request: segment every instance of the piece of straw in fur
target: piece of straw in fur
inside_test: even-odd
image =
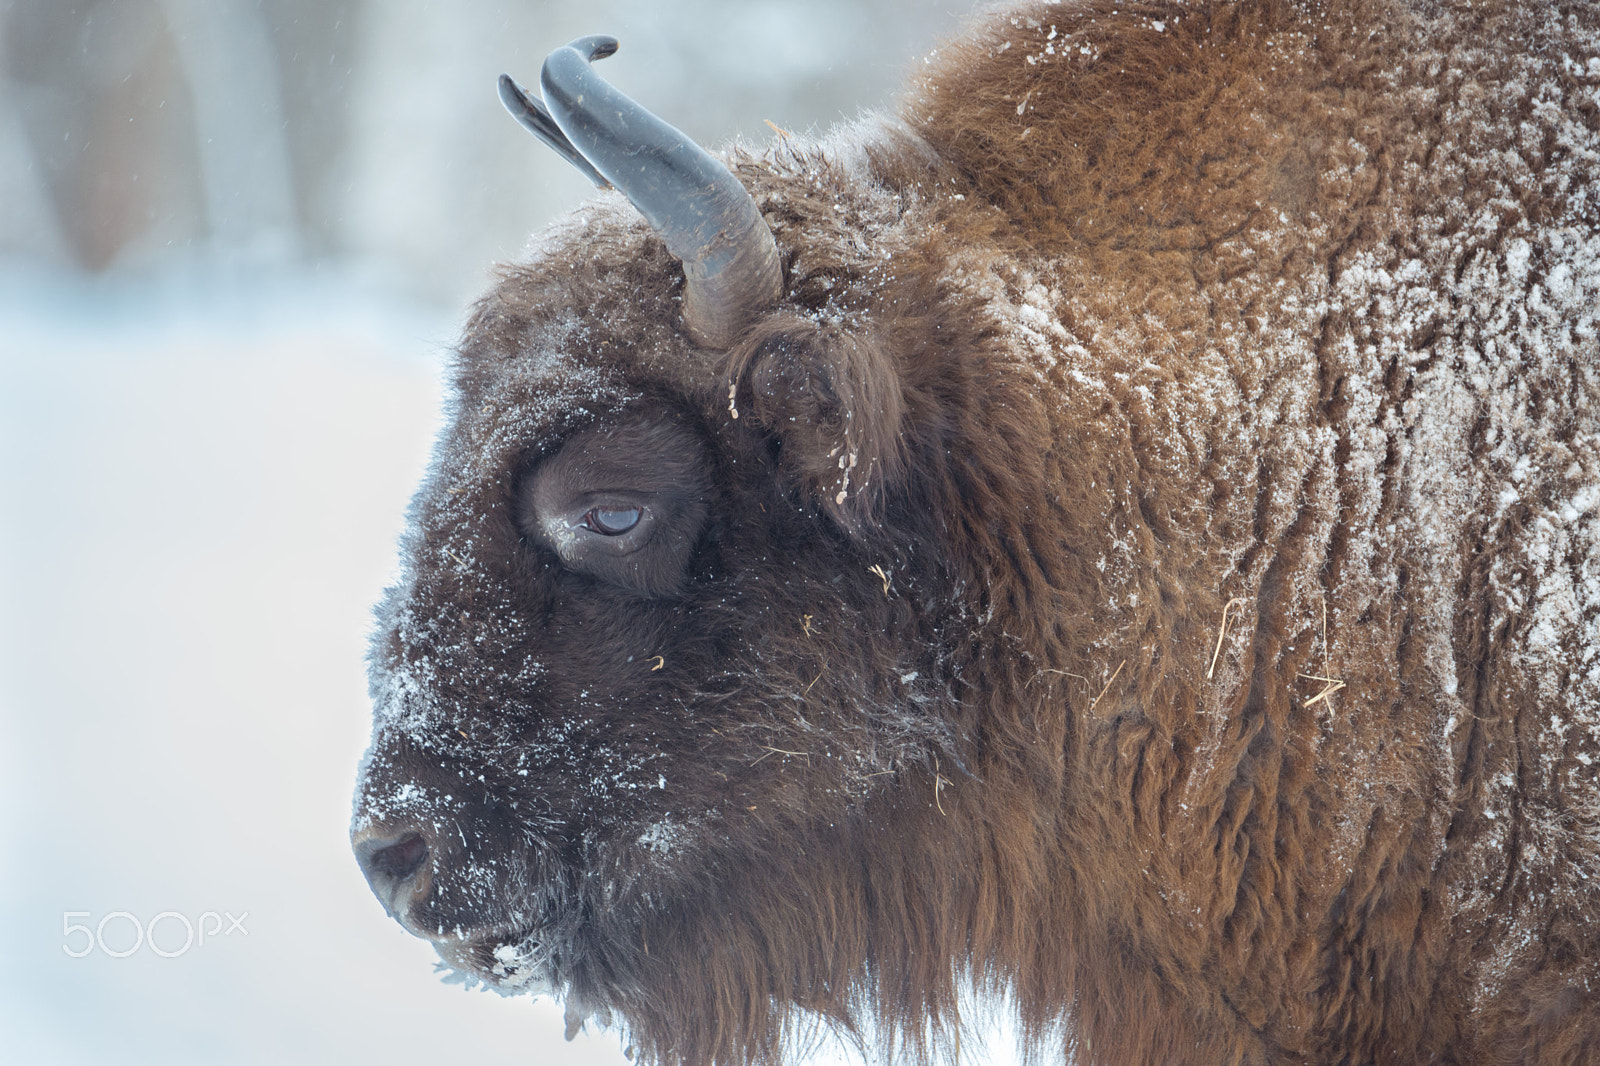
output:
[[[1229,600],[1225,605],[1223,613],[1222,622],[1212,660],[1206,676],[1208,680],[1212,679],[1223,642],[1226,636],[1229,612],[1237,604],[1244,604],[1244,599],[1235,597]]]

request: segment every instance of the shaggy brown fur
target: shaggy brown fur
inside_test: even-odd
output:
[[[561,225],[478,306],[461,346],[454,414],[413,510],[404,577],[383,606],[372,660],[376,731],[358,794],[357,843],[383,843],[397,917],[459,969],[506,989],[546,989],[565,997],[573,1025],[590,1016],[622,1024],[647,1062],[767,1063],[817,1017],[923,1058],[956,1047],[965,985],[1010,994],[1027,1039],[1086,1063],[1572,1063],[1600,1061],[1600,16],[1594,3],[1134,3],[1095,0],[1004,9],[938,54],[895,118],[735,157],[786,261],[784,301],[726,353],[694,349],[676,318],[682,271],[625,202],[606,196]],[[665,530],[634,564],[557,543],[580,518],[624,525],[636,511]]]

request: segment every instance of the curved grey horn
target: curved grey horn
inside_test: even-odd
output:
[[[687,137],[605,82],[590,68],[590,61],[613,54],[618,45],[614,38],[591,35],[551,52],[541,70],[542,108],[519,92],[523,108],[507,105],[518,119],[569,159],[578,154],[586,163],[585,173],[595,173],[624,193],[665,241],[670,252],[683,262],[686,278],[683,313],[685,328],[698,345],[727,349],[757,314],[776,303],[781,293],[781,271],[774,240],[751,195],[725,166]],[[545,119],[555,128],[544,130]]]

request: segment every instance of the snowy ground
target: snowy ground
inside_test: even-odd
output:
[[[10,1063],[525,1062],[551,1066],[624,1062],[616,1037],[603,1033],[564,1043],[556,1006],[445,987],[432,972],[433,952],[386,919],[351,860],[346,839],[351,783],[369,728],[362,662],[371,604],[390,575],[404,505],[421,472],[438,415],[438,365],[460,316],[411,310],[336,280],[276,282],[248,300],[203,276],[177,287],[105,288],[0,269],[0,832],[0,1056]],[[152,939],[133,950],[135,931],[163,914]],[[209,935],[185,949],[185,921]]]

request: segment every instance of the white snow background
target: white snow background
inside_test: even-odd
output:
[[[314,7],[306,0],[10,2],[0,12],[0,157],[0,959],[0,1060],[16,1064],[495,1062],[622,1064],[622,1049],[610,1033],[563,1042],[557,1005],[446,987],[433,972],[434,951],[386,918],[349,855],[347,831],[355,766],[369,735],[363,661],[372,604],[393,572],[396,539],[438,423],[443,359],[492,258],[513,256],[532,231],[585,196],[586,186],[500,112],[493,81],[503,68],[534,84],[542,52],[581,32],[616,32],[625,48],[604,70],[622,86],[707,141],[767,138],[762,118],[799,130],[884,101],[909,61],[955,24],[961,3],[595,3],[579,21],[566,4],[344,2],[348,78],[336,105],[342,118],[326,166],[309,168],[281,143],[261,161],[227,154],[263,151],[245,132],[295,128],[295,93],[229,78]],[[148,223],[94,271],[75,264],[66,234],[74,220],[39,146],[60,99],[17,74],[16,20],[47,10],[91,49],[130,41],[129,20],[177,39],[190,92],[227,88],[226,107],[193,108],[203,212],[189,219],[180,200],[157,200]],[[716,125],[693,122],[697,90],[715,97]],[[1003,1032],[986,1058],[969,1047],[964,1062],[1013,1061]],[[185,947],[186,922],[208,936]],[[851,1061],[825,1048],[811,1062]]]

